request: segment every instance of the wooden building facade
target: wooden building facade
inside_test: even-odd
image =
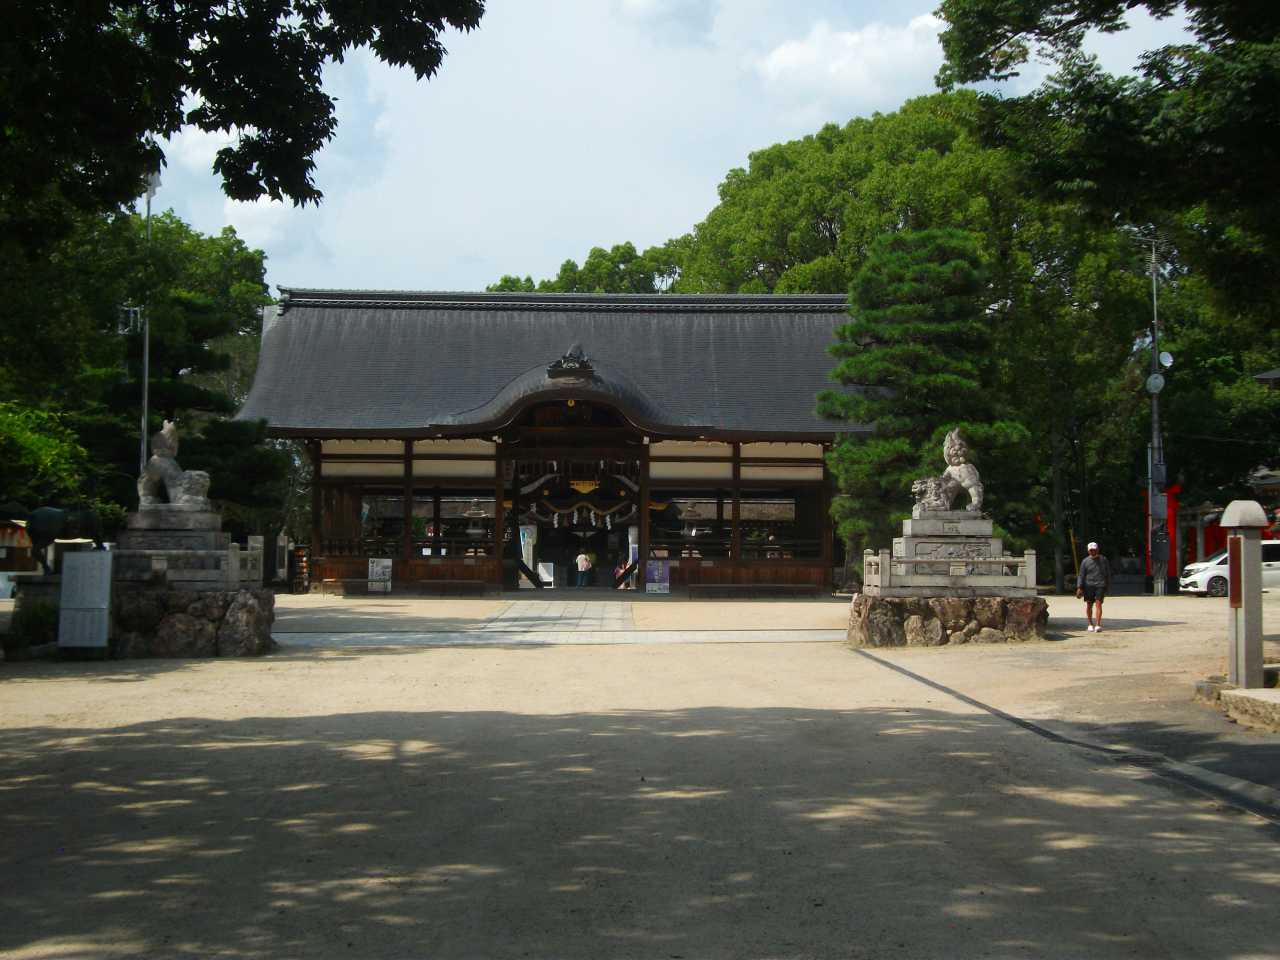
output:
[[[584,550],[596,557],[595,584],[612,585],[620,568],[632,583],[661,578],[673,588],[694,584],[785,584],[828,587],[840,558],[829,515],[832,486],[824,458],[837,433],[812,411],[832,362],[825,351],[846,314],[843,297],[449,294],[289,289],[266,317],[256,382],[239,417],[267,419],[272,435],[304,440],[314,468],[311,546],[312,579],[361,579],[371,558],[390,558],[395,582],[480,581],[512,589],[520,582],[568,582],[574,556]]]

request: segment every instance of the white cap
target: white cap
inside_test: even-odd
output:
[[[1099,548],[1097,542],[1089,542],[1087,546],[1087,550],[1095,550]]]

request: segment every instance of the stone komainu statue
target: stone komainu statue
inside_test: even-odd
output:
[[[957,495],[962,489],[969,494],[968,512],[981,514],[983,501],[983,488],[977,468],[968,461],[968,449],[958,429],[948,433],[944,439],[943,452],[947,467],[941,476],[923,478],[915,481],[912,486],[917,508],[927,511],[950,511]]]
[[[138,480],[138,490],[141,508],[161,506],[167,502],[160,496],[162,486],[169,504],[208,511],[210,507],[207,495],[210,483],[209,475],[202,471],[183,471],[177,463],[178,437],[176,425],[166,419],[161,430],[151,437],[152,454]]]

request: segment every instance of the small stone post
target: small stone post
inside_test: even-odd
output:
[[[232,542],[228,545],[225,564],[225,573],[226,589],[231,590],[238,590],[240,585],[240,549],[237,543]]]
[[[1260,530],[1267,526],[1266,514],[1260,504],[1254,501],[1237,500],[1230,503],[1222,515],[1220,527],[1231,530],[1227,540],[1228,557],[1229,606],[1228,619],[1228,682],[1240,688],[1261,688],[1263,684],[1262,605]]]

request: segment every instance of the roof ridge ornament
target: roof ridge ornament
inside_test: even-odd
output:
[[[580,343],[574,342],[561,358],[551,363],[547,369],[547,375],[549,379],[571,378],[576,379],[591,379],[594,374],[594,369],[591,363],[587,358]]]

